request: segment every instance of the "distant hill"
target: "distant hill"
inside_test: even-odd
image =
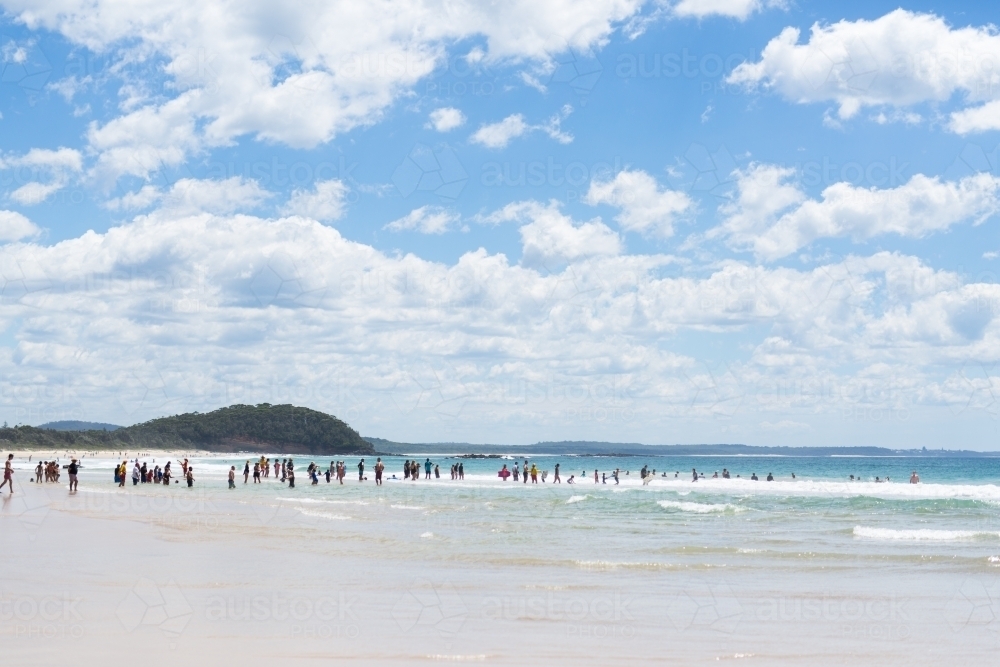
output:
[[[49,422],[38,426],[39,429],[47,429],[59,431],[87,431],[91,430],[100,431],[104,430],[109,431],[114,431],[123,427],[117,425],[105,423],[70,420]]]
[[[555,454],[561,455],[622,456],[800,456],[819,457],[842,456],[915,456],[938,457],[999,457],[1000,452],[983,452],[964,450],[893,449],[873,446],[803,446],[795,447],[773,446],[757,446],[738,444],[652,445],[590,441],[539,442],[529,445],[478,444],[449,442],[443,443],[402,443],[379,438],[365,437],[380,451],[406,455],[427,454],[495,454],[518,455]]]
[[[289,405],[260,404],[255,406],[235,405],[206,413],[190,413],[156,419],[144,423],[109,431],[102,430],[64,431],[24,426],[0,429],[0,449],[81,450],[118,450],[129,451],[161,449],[204,450],[216,452],[263,451],[292,454],[331,455],[374,453],[374,448],[345,423],[333,416],[306,408]]]

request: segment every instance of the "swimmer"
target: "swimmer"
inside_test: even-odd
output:
[[[575,477],[576,476],[572,475],[568,478],[567,483],[568,484],[574,484]]]
[[[766,481],[774,481],[774,479],[773,474],[769,472],[767,476]]]
[[[920,479],[916,471],[912,471],[910,481],[911,484],[916,484],[920,483]]]

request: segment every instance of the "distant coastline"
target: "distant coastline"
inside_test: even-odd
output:
[[[979,458],[1000,457],[1000,452],[916,448],[912,449],[898,449],[870,446],[760,446],[740,444],[728,444],[646,445],[639,443],[588,441],[544,441],[528,445],[480,444],[456,442],[432,443],[402,443],[374,437],[364,437],[380,452],[391,452],[403,455],[431,454],[522,455],[541,455],[546,454],[566,456],[574,455],[627,457],[636,456],[767,456],[790,457],[878,457]]]

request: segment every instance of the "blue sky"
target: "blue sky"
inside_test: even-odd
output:
[[[1,2],[0,244],[0,417],[17,424],[72,418],[130,423],[181,410],[206,410],[234,402],[293,402],[336,413],[366,434],[399,439],[525,442],[543,439],[995,447],[1000,406],[996,215],[1000,194],[1000,40],[986,5],[670,0],[515,3],[499,8],[425,2],[305,4],[294,9],[220,3],[76,4]]]

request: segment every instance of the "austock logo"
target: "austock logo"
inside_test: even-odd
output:
[[[177,640],[187,627],[193,615],[193,609],[176,583],[172,580],[162,586],[147,578],[140,578],[115,610],[117,617],[127,632],[132,633],[142,628],[150,627],[159,629],[168,640],[171,648],[176,648]]]

